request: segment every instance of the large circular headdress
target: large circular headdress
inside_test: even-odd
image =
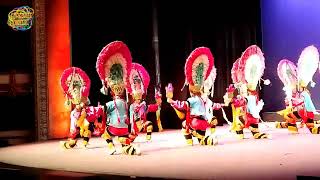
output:
[[[74,103],[75,99],[74,101],[75,96],[73,94],[75,88],[78,88],[80,95],[79,93],[80,96],[78,100],[79,101],[84,98],[85,102],[86,101],[89,95],[91,82],[87,74],[81,69],[77,67],[70,67],[66,69],[65,69],[62,74],[60,80],[60,84],[67,98],[67,99],[71,99]],[[81,102],[77,102],[76,104],[79,103]]]
[[[294,63],[289,60],[285,59],[282,59],[279,63],[277,68],[277,72],[280,79],[283,83],[285,88],[290,88],[291,90],[295,88],[297,84],[297,68]]]
[[[191,90],[195,92],[200,92],[200,91],[204,84],[204,82],[208,77],[212,71],[212,69],[214,65],[214,59],[212,54],[209,48],[205,47],[199,47],[194,50],[189,56],[186,61],[185,68],[186,83],[188,83]]]
[[[136,63],[132,63],[132,67],[129,76],[130,88],[128,89],[130,94],[132,95],[137,92],[142,94],[142,95],[147,93],[147,90],[150,82],[150,78],[149,74],[145,68],[140,64]]]
[[[114,41],[105,46],[101,51],[98,56],[96,64],[96,69],[99,76],[102,82],[103,88],[102,86],[101,92],[104,94],[108,93],[106,87],[110,87],[113,92],[117,95],[121,95],[124,89],[130,88],[129,83],[129,74],[131,70],[132,57],[129,49],[126,44],[120,41]]]
[[[314,46],[311,45],[311,46],[306,47],[302,52],[299,58],[298,62],[297,71],[298,81],[299,85],[303,87],[307,87],[309,83],[310,82],[314,83],[313,82],[312,80],[313,76],[317,70],[317,69],[319,65],[319,54],[318,49]]]
[[[252,91],[256,90],[256,88],[260,80],[260,79],[263,75],[265,67],[265,59],[261,50],[257,45],[252,45],[247,48],[243,53],[240,60],[240,66],[244,65],[244,78],[247,85],[247,88]]]

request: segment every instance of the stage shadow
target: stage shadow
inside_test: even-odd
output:
[[[39,168],[35,168],[19,166],[6,164],[4,163],[0,163],[0,174],[1,180],[10,180],[14,179],[23,180],[52,180],[56,179],[63,180],[72,180],[70,179],[77,180],[111,180],[109,179],[116,180],[120,180],[135,179],[139,180],[146,179],[154,179],[159,180],[164,178],[136,177],[138,176],[127,176],[113,175],[95,174],[76,172],[65,171],[51,170],[47,170]]]

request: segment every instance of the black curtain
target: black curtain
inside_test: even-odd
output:
[[[155,3],[158,13],[159,51],[160,67],[163,101],[161,116],[164,128],[181,128],[181,122],[177,117],[172,108],[166,103],[164,87],[171,81],[175,89],[174,99],[185,100],[188,96],[188,89],[187,87],[180,91],[184,83],[184,67],[185,61],[192,50],[200,46],[205,46],[211,49],[215,59],[215,65],[217,69],[217,76],[215,84],[214,102],[223,102],[223,96],[227,87],[231,82],[231,76],[230,72],[233,63],[247,47],[253,44],[261,45],[260,10],[260,4],[258,0],[254,1],[239,1],[226,0],[222,2],[210,1],[184,1],[173,3],[169,1],[119,1],[115,2],[105,1],[93,1],[89,3],[74,0],[70,0],[71,33],[72,37],[72,61],[73,65],[84,69],[89,75],[92,81],[92,85],[90,98],[94,105],[98,102],[106,102],[110,98],[99,94],[101,83],[95,70],[95,63],[97,55],[103,47],[110,42],[116,40],[121,40],[125,42],[131,50],[134,62],[138,62],[145,66],[149,72],[151,79],[151,83],[148,90],[147,102],[154,103],[154,88],[156,77],[155,71],[154,54],[152,43],[152,3]],[[216,116],[221,119],[220,124],[226,122],[222,119],[221,111],[216,111]],[[155,121],[155,114],[149,114],[149,119]],[[231,111],[226,107],[228,118],[231,119]],[[89,22],[82,20],[90,18]]]
[[[31,29],[24,31],[16,31],[11,28],[7,23],[9,11],[10,12],[19,5],[15,6],[13,4],[9,6],[4,6],[0,2],[0,47],[1,51],[0,70],[0,75],[7,75],[17,73],[23,73],[28,74],[33,78],[33,61],[32,32],[34,27],[31,27]],[[33,92],[25,94],[19,94],[13,95],[14,86],[8,88],[9,84],[0,84],[1,89],[9,90],[9,94],[2,94],[0,97],[0,112],[5,115],[9,118],[4,118],[1,122],[0,131],[21,130],[26,130],[35,132],[35,119],[34,104],[34,96]],[[31,7],[31,1],[26,1],[25,4]],[[29,83],[30,87],[32,87],[32,82]]]

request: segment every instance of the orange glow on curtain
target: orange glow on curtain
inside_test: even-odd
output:
[[[49,99],[49,126],[48,133],[50,139],[57,138],[62,138],[67,136],[69,131],[69,126],[70,122],[69,118],[70,110],[66,109],[64,105],[65,97],[62,90],[60,86],[60,77],[64,69],[71,66],[70,53],[70,42],[69,19],[69,11],[68,0],[51,0],[46,2],[46,19],[47,35],[48,67],[48,77]]]

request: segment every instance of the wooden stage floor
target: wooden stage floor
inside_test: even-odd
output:
[[[216,134],[220,143],[216,146],[201,146],[197,144],[193,146],[187,146],[182,135],[179,130],[169,130],[153,133],[153,138],[151,142],[145,142],[145,134],[141,134],[137,139],[136,145],[140,147],[142,152],[142,156],[130,156],[118,154],[109,156],[105,153],[106,142],[101,138],[92,138],[89,147],[86,149],[82,147],[82,141],[77,142],[79,144],[76,148],[69,150],[65,150],[59,147],[59,141],[54,140],[38,143],[29,144],[0,148],[0,162],[8,164],[29,167],[53,170],[77,172],[95,174],[101,174],[130,177],[146,177],[174,179],[295,179],[308,176],[315,177],[320,177],[320,135],[311,135],[306,128],[299,129],[300,134],[292,135],[288,133],[287,129],[274,129],[274,123],[265,123],[260,125],[262,131],[266,132],[272,135],[272,139],[254,140],[249,131],[245,131],[246,140],[239,140],[228,132],[228,126],[218,127]],[[117,149],[120,153],[120,144],[116,143]]]

